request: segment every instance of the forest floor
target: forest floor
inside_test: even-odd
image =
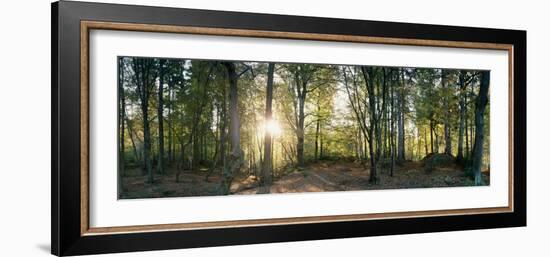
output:
[[[344,191],[380,189],[393,189],[443,187],[473,186],[474,182],[471,178],[465,175],[461,167],[454,164],[436,168],[429,173],[425,171],[421,162],[406,162],[395,166],[393,178],[389,173],[389,169],[379,169],[379,181],[375,183],[369,183],[369,168],[357,163],[340,161],[319,161],[307,165],[302,169],[295,169],[275,179],[269,190],[270,193],[289,193],[312,192]],[[122,198],[127,199],[163,197],[200,196],[219,195],[219,188],[221,177],[218,172],[211,174],[208,181],[205,180],[207,168],[194,171],[184,171],[179,174],[179,181],[176,183],[176,172],[169,169],[166,175],[155,174],[155,179],[153,184],[146,183],[147,176],[134,176],[124,177],[123,182],[124,192]],[[236,177],[230,188],[231,194],[257,194],[259,189],[255,175]],[[483,172],[482,175],[485,186],[489,184],[489,172]]]

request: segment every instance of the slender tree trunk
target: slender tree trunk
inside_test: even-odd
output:
[[[368,132],[364,132],[362,139],[363,137],[363,145],[364,149],[363,150],[364,160],[367,160],[368,158],[368,140],[367,135],[366,133]]]
[[[423,132],[424,130],[424,140],[425,152],[425,156],[429,155],[428,154],[428,146],[427,131],[425,127],[424,126]]]
[[[168,106],[168,115],[167,119],[168,123],[168,153],[167,166],[168,166],[172,165],[173,159],[173,147],[172,122],[172,118],[173,98],[173,94],[172,96],[173,88],[173,83],[174,82],[170,81],[168,87],[169,102],[167,108]]]
[[[322,124],[320,124],[319,131],[320,150],[319,154],[319,158],[322,159],[324,158],[324,154],[323,139],[323,128]]]
[[[443,102],[444,114],[444,127],[445,149],[445,154],[451,155],[452,153],[452,148],[451,131],[450,120],[449,122],[450,117],[449,106],[448,101],[449,103],[448,95],[447,91],[448,91],[446,80],[447,80],[447,72],[444,68],[441,71],[441,86],[444,91],[444,95],[445,95]]]
[[[305,166],[304,151],[304,139],[305,135],[304,132],[305,110],[306,88],[306,84],[304,83],[302,87],[303,88],[301,97],[299,97],[299,109],[297,129],[297,144],[296,144],[298,167],[303,167]]]
[[[370,173],[369,182],[374,183],[378,182],[377,170],[378,160],[374,145],[375,141],[377,141],[375,133],[379,133],[376,107],[377,103],[375,94],[374,79],[374,74],[375,72],[373,67],[367,67],[363,66],[362,71],[365,81],[369,101],[368,101],[370,125],[368,140],[369,144],[370,164]],[[379,148],[378,144],[375,148]]]
[[[222,91],[223,93],[223,98],[221,106],[222,106],[220,120],[220,143],[219,147],[220,157],[220,162],[221,166],[222,176],[224,175],[227,168],[227,149],[226,145],[227,131],[226,133],[227,116],[226,91],[224,86]]]
[[[398,147],[397,160],[400,162],[405,160],[405,141],[404,118],[404,111],[405,103],[404,94],[405,80],[404,75],[405,71],[402,69],[400,74],[401,78],[401,86],[399,90],[398,97],[398,113],[397,117],[398,121]]]
[[[488,102],[488,92],[490,80],[490,75],[489,71],[481,71],[481,83],[478,96],[476,101],[475,118],[475,126],[476,130],[475,135],[475,139],[473,151],[472,166],[475,181],[475,185],[482,185],[481,172],[482,159],[483,153],[484,131],[484,115],[486,106]]]
[[[470,114],[468,118],[468,114],[466,119],[470,118],[472,119],[469,123],[469,134],[470,150],[468,153],[469,158],[471,159],[473,154],[474,142],[474,138],[475,132],[474,134],[475,118],[475,112],[472,117]],[[470,88],[470,95],[473,96],[474,96],[474,85],[472,84]],[[470,99],[470,101],[473,101],[473,99]]]
[[[314,153],[314,160],[318,160],[319,158],[319,153],[318,155],[319,149],[319,139],[320,125],[320,121],[321,120],[317,119],[316,124],[315,141],[314,148],[315,146]]]
[[[141,159],[141,158],[137,150],[137,149],[134,138],[134,134],[135,134],[132,127],[132,123],[128,118],[126,112],[124,118],[125,118],[127,130],[130,140],[132,144],[132,148],[134,153],[134,157],[135,157],[137,163],[140,163]]]
[[[151,158],[150,151],[151,153],[151,137],[149,120],[148,109],[149,109],[148,104],[148,97],[146,96],[142,102],[141,107],[142,105],[144,136],[144,154],[143,154],[147,172],[148,176],[147,181],[149,183],[153,183],[152,161]],[[147,85],[144,86],[147,87]],[[148,95],[148,93],[145,94]]]
[[[218,134],[213,136],[215,141],[214,146],[214,153],[212,159],[212,163],[205,177],[205,181],[209,181],[209,176],[213,173],[221,159],[219,153],[221,152],[221,155],[224,155],[223,151],[220,151],[221,149],[221,133],[222,135],[221,126],[222,113],[221,107],[219,102],[215,102],[216,110],[216,121],[215,126],[217,130]],[[214,134],[217,131],[213,131]]]
[[[118,190],[118,196],[120,199],[124,191],[123,184],[123,177],[125,173],[125,160],[124,156],[125,152],[124,135],[125,130],[124,126],[125,120],[125,97],[123,84],[124,82],[124,59],[119,57],[119,79],[118,83],[119,87],[119,125],[120,123],[119,132],[119,143],[120,141],[119,150],[119,157]]]
[[[390,115],[389,119],[390,133],[389,131],[390,137],[390,146],[389,144],[390,152],[390,156],[391,160],[390,165],[390,176],[392,176],[393,178],[394,172],[394,167],[395,163],[394,150],[395,152],[394,145],[394,131],[395,133],[394,126],[394,116],[395,112],[394,107],[395,107],[394,96],[394,86],[393,83],[390,87]]]
[[[470,137],[468,131],[470,130],[468,122],[468,99],[465,95],[464,100],[464,135],[464,141],[466,141],[466,152],[464,153],[465,157],[469,159],[471,155],[470,154]]]
[[[320,127],[321,117],[317,117],[316,124],[315,142],[314,159],[317,160],[318,160],[319,139]],[[320,112],[320,100],[319,102],[320,97],[320,95],[317,100],[317,116],[319,116]]]
[[[437,129],[439,128],[435,127],[434,131],[435,137],[435,153],[439,153],[439,151],[440,143],[441,143],[439,139],[439,134],[437,134]]]
[[[458,163],[462,163],[464,159],[463,149],[464,141],[465,116],[465,100],[463,96],[464,92],[465,81],[464,80],[465,72],[461,71],[459,75],[459,85],[460,89],[459,96],[459,129],[458,142],[457,157],[457,161]]]
[[[430,139],[431,153],[434,153],[434,125],[433,120],[430,120]]]
[[[381,95],[381,104],[379,98],[377,105],[380,107],[377,111],[377,120],[378,118],[377,127],[377,157],[378,163],[381,158],[383,153],[384,147],[383,136],[383,132],[382,132],[384,124],[385,123],[383,119],[386,112],[387,100],[386,102],[387,92],[387,68],[381,68],[382,72],[382,89],[379,88],[378,90]]]
[[[273,137],[267,128],[264,134],[264,154],[263,161],[262,174],[260,182],[261,187],[261,193],[267,193],[272,182],[272,143]],[[266,127],[272,119],[272,107],[273,89],[274,63],[268,63],[268,76],[266,90],[266,98],[265,121]]]
[[[159,63],[159,78],[158,101],[157,117],[158,121],[158,157],[157,170],[159,174],[163,174],[164,172],[164,126],[164,100],[163,96],[164,92],[164,67],[165,61],[161,59]]]
[[[421,154],[420,156],[421,150],[421,139],[420,128],[418,127],[416,127],[417,133],[417,151],[415,157],[417,157],[417,159],[422,159],[420,158]]]

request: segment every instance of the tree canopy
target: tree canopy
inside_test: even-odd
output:
[[[236,178],[253,176],[264,189],[289,172],[305,169],[308,165],[323,161],[346,161],[362,165],[369,174],[369,184],[379,184],[381,171],[393,177],[397,166],[410,162],[421,162],[435,155],[445,155],[453,158],[466,174],[474,178],[476,186],[487,182],[482,180],[481,171],[489,169],[489,71],[451,69],[252,62],[149,58],[137,57],[120,57],[118,74],[119,108],[119,195],[125,195],[125,177],[144,176],[148,184],[155,184],[155,178],[167,174],[176,174],[175,179],[180,181],[180,175],[191,170],[203,172],[205,182],[219,175],[217,194],[230,194]]]

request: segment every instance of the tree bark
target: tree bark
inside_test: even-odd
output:
[[[136,79],[139,98],[140,98],[140,105],[143,118],[144,141],[143,156],[144,161],[146,170],[147,178],[147,183],[153,183],[154,179],[153,177],[151,155],[150,157],[151,145],[150,126],[149,121],[149,117],[148,112],[149,108],[150,86],[151,88],[150,81],[152,60],[146,60],[139,58],[134,58],[133,62],[134,66],[134,70],[136,74],[137,79]]]
[[[459,78],[459,90],[460,88],[459,95],[459,128],[457,156],[457,161],[458,163],[462,163],[464,159],[463,149],[464,141],[465,116],[465,100],[463,94],[464,94],[465,84],[465,71],[460,71]]]
[[[470,158],[470,149],[469,130],[469,126],[470,126],[468,122],[468,100],[467,93],[466,91],[464,98],[464,103],[465,101],[464,108],[464,127],[465,135],[464,137],[466,148],[464,155],[465,155],[465,158]]]
[[[240,146],[240,122],[238,106],[238,76],[236,72],[236,68],[234,62],[222,62],[226,69],[229,81],[229,101],[230,123],[229,134],[230,132],[231,149],[228,162],[228,166],[224,172],[222,182],[222,194],[230,194],[230,187],[235,174],[240,170],[244,162],[244,153]]]
[[[394,138],[394,134],[395,130],[394,127],[395,101],[394,102],[395,98],[394,96],[395,92],[394,84],[390,85],[390,109],[389,122],[390,130],[389,128],[390,140],[389,150],[390,152],[390,176],[392,176],[393,178],[394,173],[395,157]]]
[[[227,102],[226,104],[227,93],[225,87],[226,86],[223,86],[222,93],[222,99],[220,117],[220,143],[219,147],[220,159],[221,168],[222,172],[222,176],[224,175],[225,171],[227,168],[227,146],[226,148],[227,135],[226,129],[227,123]]]
[[[444,99],[443,103],[444,113],[444,127],[445,149],[445,154],[451,155],[452,153],[451,127],[449,119],[450,119],[448,92],[446,81],[447,79],[447,72],[444,68],[441,71],[441,85],[444,92]]]
[[[481,82],[478,96],[476,100],[475,119],[475,139],[473,151],[472,166],[473,176],[474,174],[475,185],[482,185],[481,173],[482,157],[483,153],[484,131],[484,115],[486,106],[488,102],[488,92],[490,80],[490,75],[489,71],[481,71]]]
[[[300,97],[299,95],[299,110],[298,114],[297,135],[297,145],[296,143],[297,156],[298,166],[300,167],[304,167],[305,165],[304,152],[304,141],[305,135],[304,131],[305,111],[305,104],[307,84],[304,82],[301,86],[301,90],[302,92]]]
[[[159,62],[159,77],[158,100],[158,107],[157,111],[158,127],[158,156],[157,171],[160,175],[164,173],[164,116],[164,101],[163,97],[164,91],[164,70],[165,60],[161,59]]]
[[[428,144],[427,131],[425,127],[424,126],[423,132],[424,130],[424,140],[425,156],[429,155],[428,154]]]
[[[404,119],[404,106],[405,108],[404,100],[405,102],[404,95],[405,80],[404,75],[405,71],[402,69],[400,74],[401,78],[401,86],[399,90],[398,97],[398,113],[397,117],[398,123],[398,147],[397,160],[400,162],[405,160],[405,142]]]
[[[168,92],[169,100],[167,108],[168,106],[168,115],[167,119],[168,123],[168,153],[167,164],[168,166],[172,165],[174,152],[173,151],[173,145],[172,124],[172,118],[173,98],[173,83],[175,83],[171,80],[168,85]]]
[[[378,124],[377,114],[376,109],[377,103],[375,94],[374,79],[375,72],[373,67],[366,67],[361,67],[365,82],[369,101],[368,102],[368,106],[370,114],[369,116],[370,122],[370,127],[368,135],[369,148],[370,160],[370,171],[369,182],[374,183],[378,182],[377,170],[378,160],[378,154],[374,153],[375,149],[374,146],[375,140],[377,141],[375,133],[379,133]],[[379,148],[378,144],[375,148]]]
[[[134,138],[135,134],[135,133],[132,127],[132,123],[128,118],[126,112],[124,118],[126,122],[127,131],[132,145],[132,147],[136,161],[137,162],[139,163],[141,160],[141,158],[137,150],[137,149]]]
[[[430,131],[430,139],[431,153],[434,153],[434,124],[433,120],[430,119],[430,125],[429,123]]]
[[[319,148],[319,144],[320,126],[321,121],[320,112],[321,108],[320,104],[320,100],[321,96],[319,92],[319,95],[317,99],[317,112],[316,127],[315,138],[315,142],[314,159],[317,160],[318,160],[319,155],[318,154]]]

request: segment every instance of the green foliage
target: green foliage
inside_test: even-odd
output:
[[[429,171],[455,160],[453,156],[432,153],[430,145],[434,144],[434,153],[443,150],[445,125],[449,126],[453,148],[452,155],[456,155],[459,139],[458,128],[461,124],[461,101],[465,101],[464,115],[466,120],[463,137],[464,165],[467,172],[472,143],[474,105],[479,85],[477,71],[446,70],[430,68],[368,67],[340,65],[300,64],[276,63],[273,90],[273,118],[279,128],[273,139],[272,165],[276,176],[293,169],[297,162],[297,149],[301,110],[300,103],[303,102],[304,155],[308,162],[336,160],[356,161],[365,163],[370,159],[369,138],[372,134],[372,152],[380,152],[378,159],[380,168],[389,169],[396,154],[398,109],[403,112],[405,153],[406,159],[420,160],[425,156],[425,169]],[[162,62],[157,58],[122,57],[123,92],[125,105],[123,158],[126,168],[139,169],[143,167],[144,124],[149,123],[151,138],[151,157],[154,161],[160,151],[165,151],[164,158],[171,159],[170,167],[180,170],[191,169],[206,169],[213,173],[219,173],[227,164],[230,149],[229,132],[229,80],[226,69],[220,61],[167,59]],[[235,70],[238,75],[238,114],[240,121],[240,147],[244,152],[244,165],[240,175],[256,175],[263,163],[267,69],[267,62],[236,62]],[[138,86],[139,78],[145,76],[135,63],[146,60],[152,65],[147,75],[149,79],[148,120],[144,120]],[[159,74],[161,67],[164,73],[163,114],[158,118],[158,106]],[[160,149],[156,143],[159,135],[158,119],[163,119],[165,149]],[[489,162],[489,143],[488,138],[484,144],[484,164]],[[485,118],[485,136],[489,138],[489,111],[487,107]]]

